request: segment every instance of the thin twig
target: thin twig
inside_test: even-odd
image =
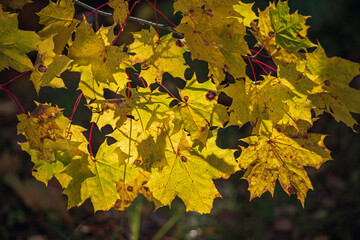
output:
[[[143,25],[147,25],[160,28],[168,31],[181,38],[184,38],[184,36],[182,33],[178,32],[171,27],[167,25],[161,24],[157,24],[153,22],[135,17],[131,16],[129,16],[128,20],[134,22],[136,22]],[[74,0],[74,3],[88,10],[93,11],[96,9],[78,0]],[[96,10],[97,14],[104,16],[111,16],[114,14],[107,12],[102,11],[100,10]]]

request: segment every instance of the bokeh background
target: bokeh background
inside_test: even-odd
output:
[[[61,194],[62,190],[56,180],[52,180],[47,187],[32,177],[32,165],[29,155],[21,151],[17,143],[16,125],[18,112],[4,92],[0,92],[0,239],[27,239],[32,240],[55,239],[208,239],[310,239],[319,240],[342,239],[360,239],[360,135],[341,123],[337,123],[330,115],[326,114],[317,121],[311,131],[327,134],[326,145],[332,152],[333,161],[326,162],[319,170],[307,169],[316,191],[309,191],[304,209],[295,196],[288,197],[278,185],[273,197],[268,193],[249,202],[249,194],[246,181],[241,180],[242,172],[237,173],[227,180],[216,180],[216,185],[224,199],[215,199],[212,213],[203,215],[191,212],[187,213],[181,200],[176,199],[171,208],[162,208],[154,211],[154,206],[141,197],[125,212],[113,211],[94,213],[90,201],[86,201],[82,206],[67,210],[66,197]],[[292,10],[311,17],[310,22],[309,38],[314,42],[320,41],[329,57],[338,56],[360,63],[360,1],[356,0],[290,0],[289,4]],[[43,89],[38,96],[29,80],[29,75],[24,76],[7,86],[19,99],[26,111],[31,111],[36,107],[34,100],[41,102],[50,102],[64,108],[65,115],[69,117],[78,94],[76,87],[80,77],[78,73],[65,72],[62,76],[67,79],[67,89]],[[39,11],[49,3],[45,0],[35,0],[19,12],[19,25],[22,30],[39,30],[38,17],[33,13]],[[244,135],[244,130],[233,127],[221,130],[225,138],[221,141],[228,146],[237,145],[236,139]],[[82,101],[73,121],[89,129],[90,113]],[[172,0],[158,0],[156,6],[176,23],[180,21],[179,14],[173,15]],[[143,1],[135,8],[134,15],[155,22],[152,8]],[[121,34],[121,42],[132,41],[128,31],[139,30],[142,26],[129,22],[125,32]],[[20,74],[12,70],[0,71],[0,82],[2,83]],[[255,9],[264,9],[268,4],[267,0],[255,0]],[[97,128],[94,136],[98,145],[104,138]],[[106,1],[83,1],[94,7],[99,6]],[[85,9],[77,7],[76,18],[89,12]],[[360,90],[360,82],[358,77],[349,85]],[[112,24],[111,19],[100,17],[99,22],[106,25]],[[159,16],[159,23],[167,22]],[[90,16],[87,21],[94,21],[94,17]],[[36,54],[32,53],[29,57],[36,58]],[[112,11],[105,6],[104,11]],[[354,115],[359,122],[359,115]]]

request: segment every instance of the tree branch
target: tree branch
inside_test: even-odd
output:
[[[131,16],[127,19],[133,22],[136,22],[142,25],[147,25],[160,28],[168,31],[178,36],[179,37],[184,38],[184,36],[182,33],[178,32],[171,27],[167,25],[161,24],[157,24],[153,22],[143,19]],[[96,9],[78,0],[74,0],[74,3],[88,10],[93,11]],[[111,16],[114,14],[110,13],[104,11],[98,10],[95,12],[99,15],[106,16]]]

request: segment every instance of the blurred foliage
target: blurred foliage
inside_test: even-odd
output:
[[[213,213],[206,215],[185,212],[182,202],[178,198],[173,204],[172,209],[162,208],[154,212],[154,206],[141,197],[125,212],[114,211],[93,213],[92,205],[88,201],[80,207],[66,210],[66,196],[62,195],[60,185],[55,181],[50,181],[48,188],[31,176],[32,165],[27,154],[21,152],[16,135],[16,109],[5,94],[0,94],[0,223],[0,239],[132,239],[131,232],[139,226],[139,239],[178,239],[314,239],[318,240],[337,239],[360,239],[360,159],[359,155],[360,135],[353,132],[343,124],[336,123],[330,115],[324,115],[315,124],[311,131],[329,134],[325,141],[335,160],[328,162],[318,170],[308,169],[315,190],[308,193],[304,210],[294,196],[289,198],[278,186],[273,197],[268,193],[250,202],[246,182],[240,179],[243,173],[239,172],[227,180],[217,180],[216,185],[224,199],[215,199]],[[360,13],[360,0],[304,0],[288,2],[294,12],[297,8],[302,15],[311,15],[309,35],[312,41],[319,41],[329,56],[338,56],[360,62]],[[35,108],[34,100],[41,102],[51,102],[65,109],[65,115],[69,117],[78,94],[76,90],[79,74],[66,72],[67,85],[68,89],[45,89],[37,96],[27,74],[9,85],[9,89],[18,97],[27,112]],[[48,4],[46,0],[34,0],[32,4],[25,6],[19,16],[20,28],[25,29],[40,29],[38,17],[33,14]],[[246,135],[246,129],[233,128],[222,130],[226,138],[222,143],[229,147],[237,147],[237,139]],[[90,114],[82,101],[74,119],[76,123],[89,129]],[[155,22],[153,11],[144,1],[134,10],[136,16]],[[173,16],[172,1],[158,0],[156,5],[168,16]],[[142,26],[129,22],[121,36],[122,42],[131,41],[127,32],[140,30]],[[1,83],[18,75],[14,70],[0,72]],[[103,141],[106,128],[102,133],[98,130],[93,133],[98,145]],[[264,9],[268,0],[256,0],[254,8]],[[85,1],[91,6],[98,6],[107,1]],[[360,90],[360,79],[355,79],[350,85]],[[112,18],[101,18],[100,22],[105,25],[111,24]],[[181,20],[177,14],[171,18],[176,24]],[[87,12],[78,6],[77,16]],[[159,16],[159,23],[167,22]],[[87,20],[94,21],[93,14]],[[197,74],[202,75],[201,68]],[[200,62],[196,66],[205,65]],[[359,122],[360,116],[355,116]],[[36,57],[34,53],[29,56]],[[111,10],[105,7],[105,11]]]

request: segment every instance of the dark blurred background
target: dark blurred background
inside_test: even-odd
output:
[[[154,206],[141,197],[126,211],[94,212],[91,204],[88,200],[80,207],[67,210],[66,199],[59,184],[54,179],[46,186],[32,177],[32,165],[29,155],[21,151],[17,143],[17,110],[4,92],[0,92],[0,239],[27,239],[32,240],[55,239],[221,239],[311,239],[318,240],[341,239],[360,239],[360,136],[341,123],[337,123],[330,115],[326,114],[317,121],[311,131],[328,134],[325,143],[332,152],[333,161],[326,162],[319,170],[307,169],[315,190],[309,192],[303,209],[295,196],[288,197],[278,185],[273,197],[268,193],[249,202],[249,194],[246,181],[240,179],[243,173],[239,172],[227,180],[217,180],[216,184],[224,199],[215,199],[211,214],[186,213],[182,201],[176,198],[171,209],[163,207],[154,212]],[[338,56],[360,63],[360,0],[312,0],[294,1],[290,0],[289,4],[293,12],[297,9],[300,14],[313,16],[309,21],[310,26],[309,37],[314,42],[320,41],[329,57]],[[45,88],[37,95],[27,74],[7,86],[19,99],[26,111],[31,111],[36,107],[34,100],[41,102],[51,102],[65,109],[65,115],[69,117],[78,94],[76,88],[80,77],[78,73],[63,73],[68,89],[55,89]],[[20,28],[26,30],[39,30],[38,18],[35,14],[48,4],[47,0],[34,0],[32,4],[27,5],[19,15]],[[74,119],[74,123],[89,128],[90,114],[82,101]],[[153,9],[143,0],[134,11],[134,15],[155,22]],[[158,0],[156,6],[176,23],[180,21],[179,14],[173,15],[172,1]],[[120,39],[124,42],[131,41],[128,32],[141,29],[139,25],[129,22]],[[233,127],[222,131],[229,139],[239,138],[244,133],[239,129]],[[2,83],[20,74],[12,70],[0,71],[0,82]],[[264,9],[269,3],[265,0],[256,0],[254,9]],[[106,1],[83,1],[94,7],[99,6]],[[89,12],[85,9],[77,7],[76,18]],[[112,19],[100,17],[99,22],[106,25],[112,24]],[[97,129],[95,137],[99,143],[105,138]],[[354,79],[350,85],[360,90],[359,79]],[[162,17],[158,15],[160,23],[167,23]],[[32,52],[29,56],[33,59],[37,56]],[[94,16],[89,16],[88,21],[94,21]],[[104,11],[111,11],[109,7],[104,7]],[[354,115],[359,122],[359,115]],[[233,144],[230,139],[228,144]]]

